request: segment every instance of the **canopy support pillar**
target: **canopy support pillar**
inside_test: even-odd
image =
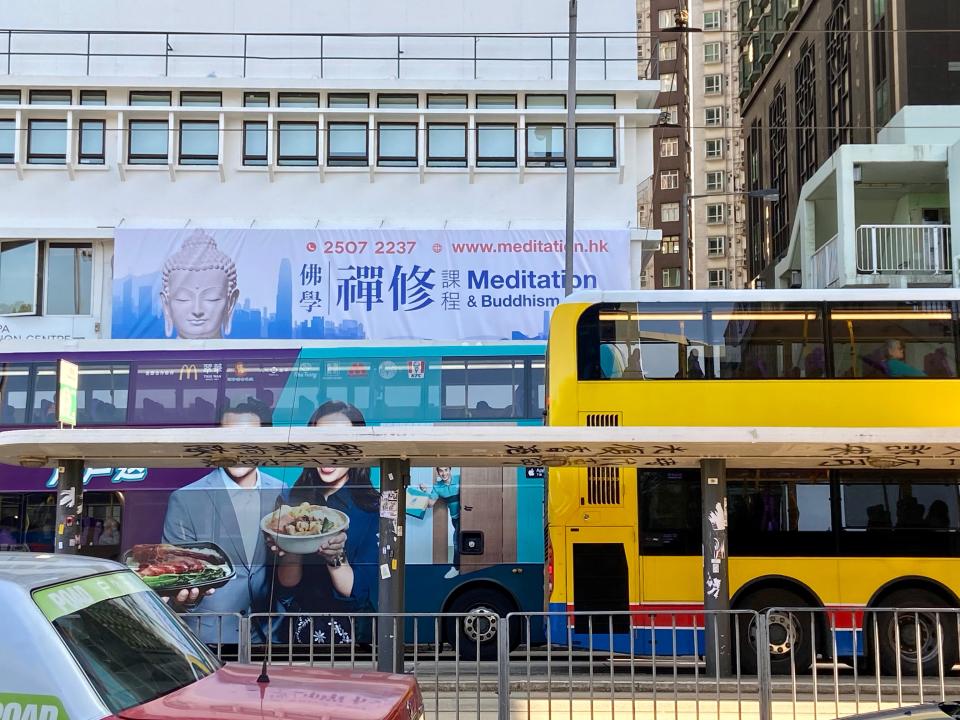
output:
[[[702,520],[705,629],[705,658],[707,675],[715,677],[729,676],[731,671],[730,604],[728,567],[727,524],[726,463],[724,459],[705,459],[700,461],[703,516]]]
[[[405,619],[401,615],[404,610],[405,566],[405,512],[406,490],[410,476],[410,464],[408,460],[386,459],[380,462],[380,485],[381,497],[379,527],[380,546],[378,560],[379,581],[377,631],[377,669],[383,672],[402,673],[404,668],[404,629]]]
[[[84,465],[84,460],[62,460],[59,464],[57,483],[57,502],[54,553],[76,554],[80,544]]]

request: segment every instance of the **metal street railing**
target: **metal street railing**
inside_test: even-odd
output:
[[[951,272],[951,225],[862,225],[857,228],[857,268],[859,273],[872,274],[894,273],[934,275]]]
[[[250,78],[295,78],[328,79],[375,78],[421,79],[453,76],[477,79],[518,79],[518,67],[540,78],[565,77],[567,36],[563,34],[515,33],[464,34],[450,33],[218,33],[214,32],[74,31],[35,29],[0,29],[0,69],[11,75],[124,76]],[[578,64],[594,78],[629,77],[637,64],[641,79],[657,78],[657,42],[650,38],[650,58],[638,58],[638,37],[629,33],[610,35],[583,33],[578,38]]]

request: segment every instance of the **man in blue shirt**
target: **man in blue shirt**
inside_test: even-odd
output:
[[[433,507],[437,501],[442,499],[446,504],[453,529],[453,542],[454,548],[453,565],[444,576],[445,580],[457,577],[460,572],[460,483],[459,474],[454,475],[451,467],[437,467],[433,485],[429,490],[423,485],[419,485],[422,492],[429,493],[428,506]]]

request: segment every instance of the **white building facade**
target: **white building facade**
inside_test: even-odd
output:
[[[552,240],[564,227],[564,153],[567,3],[560,0],[465,2],[371,0],[329,5],[290,0],[265,5],[248,0],[202,3],[90,2],[80,9],[69,3],[43,4],[14,0],[5,5],[4,22],[16,30],[0,35],[0,337],[9,340],[111,337],[118,237],[125,232],[203,228],[346,232],[442,232],[435,246],[464,239],[458,233],[523,231],[528,238]],[[621,232],[629,244],[612,262],[629,266],[626,283],[639,286],[641,247],[659,239],[637,227],[636,189],[652,172],[651,141],[657,80],[637,77],[636,38],[621,32],[635,23],[635,2],[620,0],[581,7],[578,55],[576,222],[578,230]],[[537,245],[518,243],[515,252],[530,253]]]

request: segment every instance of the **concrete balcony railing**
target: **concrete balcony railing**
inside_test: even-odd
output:
[[[937,275],[951,273],[951,225],[862,225],[857,228],[857,272],[863,274],[899,274]]]
[[[813,288],[827,288],[837,283],[839,279],[839,248],[838,235],[834,235],[829,241],[816,250],[812,258]]]

